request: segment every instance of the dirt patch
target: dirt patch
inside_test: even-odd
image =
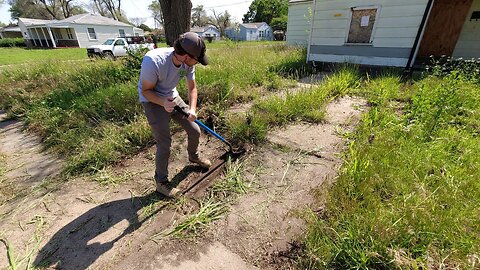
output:
[[[267,143],[244,156],[243,163],[248,167],[244,176],[252,185],[248,192],[235,200],[228,215],[215,222],[199,237],[185,240],[162,236],[164,232],[170,229],[199,207],[194,201],[168,200],[155,193],[152,179],[154,168],[154,147],[107,170],[107,177],[118,177],[123,180],[115,184],[103,185],[86,178],[79,177],[64,183],[59,178],[55,189],[38,188],[23,197],[22,202],[0,205],[1,225],[0,238],[8,240],[23,269],[29,262],[50,269],[274,269],[293,269],[289,261],[279,258],[304,231],[303,213],[315,200],[313,192],[327,180],[335,178],[337,170],[341,163],[339,155],[346,143],[338,134],[340,130],[352,130],[360,115],[365,108],[363,100],[347,97],[331,103],[327,109],[328,117],[326,123],[316,125],[301,123],[271,132]],[[174,135],[170,168],[170,175],[182,187],[188,185],[188,178],[202,173],[187,161],[184,132]],[[210,157],[222,155],[226,147],[215,139],[203,136],[200,150]],[[0,268],[8,268],[8,263],[5,248],[0,248]],[[11,131],[20,132],[18,127],[7,125],[2,128],[2,135],[11,126]]]
[[[18,197],[32,191],[44,181],[57,175],[61,166],[61,160],[44,150],[39,139],[33,135],[22,131],[24,125],[20,122],[15,120],[5,120],[6,114],[0,111],[0,154],[2,157],[2,172],[0,175],[0,204],[3,204]]]

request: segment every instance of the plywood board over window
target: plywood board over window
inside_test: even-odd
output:
[[[373,31],[377,13],[377,8],[352,8],[352,16],[348,36],[347,43],[351,43],[366,44],[371,43]]]
[[[452,56],[466,19],[468,18],[468,14],[473,1],[471,0],[436,0],[433,6],[427,23],[418,54],[418,57],[428,57],[432,55],[439,57],[443,55]]]

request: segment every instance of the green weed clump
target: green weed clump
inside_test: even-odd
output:
[[[307,89],[296,92],[287,92],[282,96],[274,95],[271,97],[255,102],[252,109],[246,115],[237,115],[227,119],[227,127],[234,141],[259,143],[263,141],[269,129],[273,127],[283,126],[296,121],[304,121],[314,123],[322,122],[325,118],[325,105],[331,100],[357,91],[361,81],[357,68],[356,67],[342,67],[319,84],[310,89]]]
[[[335,185],[329,190],[326,211],[319,216],[313,214],[305,241],[305,254],[299,262],[303,269],[434,269],[441,268],[475,269],[478,265],[478,256],[480,252],[480,223],[478,218],[480,213],[480,183],[477,177],[480,172],[480,144],[478,124],[480,96],[477,85],[453,73],[442,77],[429,76],[412,84],[402,84],[397,77],[381,77],[367,82],[364,91],[372,105],[371,110],[365,115],[345,156],[345,162]],[[401,109],[391,106],[404,92],[409,95]]]

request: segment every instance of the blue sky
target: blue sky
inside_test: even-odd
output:
[[[241,22],[244,14],[247,12],[250,5],[253,0],[191,0],[194,7],[198,5],[203,5],[208,14],[211,15],[211,11],[214,10],[220,13],[226,10],[234,17],[236,22]],[[151,27],[154,27],[153,18],[148,10],[148,6],[153,0],[122,0],[123,9],[126,13],[127,17],[131,18],[135,17],[147,19],[145,23]],[[10,21],[10,13],[8,12],[9,6],[8,4],[4,4],[0,9],[0,22],[7,23]],[[86,2],[85,0],[79,1],[77,2]]]

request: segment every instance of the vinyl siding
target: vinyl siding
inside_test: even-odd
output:
[[[455,49],[452,56],[455,58],[459,58],[461,57],[465,59],[476,58],[480,58],[480,21],[469,21],[473,11],[480,11],[480,0],[474,0],[471,8],[468,14],[464,25]]]
[[[396,1],[386,0],[350,0],[346,1],[326,0],[317,0],[315,10],[315,17],[313,23],[313,28],[311,42],[310,46],[337,46],[345,46],[350,25],[351,7],[366,7],[370,6],[378,8],[376,21],[372,33],[372,42],[370,46],[374,48],[390,48],[409,49],[413,47],[414,41],[424,13],[428,0],[400,0]],[[393,58],[379,57],[375,54],[375,50],[367,50],[373,54],[366,56],[344,56],[336,54],[324,55],[309,55],[309,60],[342,62],[348,60],[354,63],[372,65],[382,64],[381,59],[384,59],[386,65],[405,65],[408,58]],[[366,45],[352,45],[357,47]]]
[[[307,1],[309,2],[291,3],[289,4],[288,15],[287,29],[286,36],[286,40],[287,44],[292,45],[307,45],[308,41],[310,29],[311,13],[313,1]]]
[[[85,48],[91,45],[101,44],[109,38],[114,38],[119,36],[119,29],[124,29],[126,36],[130,36],[134,35],[133,27],[124,26],[112,26],[90,25],[73,25],[77,39],[81,48]],[[94,28],[97,38],[96,40],[90,40],[89,37],[87,28]]]

